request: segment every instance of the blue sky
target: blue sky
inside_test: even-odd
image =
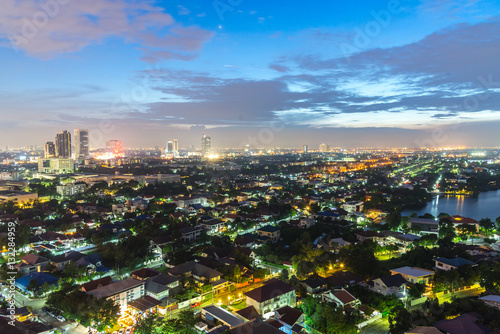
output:
[[[214,146],[229,147],[247,144],[262,147],[298,147],[307,142],[312,148],[323,142],[338,146],[492,146],[500,145],[500,70],[499,3],[495,1],[465,0],[451,1],[361,1],[353,2],[295,1],[225,0],[208,1],[70,0],[4,0],[0,21],[0,64],[2,71],[0,86],[0,146],[42,145],[62,129],[89,128],[93,134],[91,144],[95,149],[109,139],[120,139],[129,147],[164,146],[167,139],[178,138],[181,146],[199,145],[202,130],[211,135]]]

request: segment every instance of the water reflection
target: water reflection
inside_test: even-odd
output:
[[[437,216],[441,213],[447,213],[451,215],[459,215],[473,218],[479,220],[479,219],[488,217],[494,219],[500,216],[500,191],[482,193],[476,198],[464,196],[447,196],[439,195],[434,198],[433,201],[429,202],[426,207],[420,210],[407,210],[403,211],[403,215],[408,215],[415,211],[419,216],[428,213]]]

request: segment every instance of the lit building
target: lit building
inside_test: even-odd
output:
[[[17,191],[3,190],[5,191],[0,191],[0,203],[10,202],[8,201],[19,203],[27,203],[31,201],[34,201],[38,199],[38,194],[36,193],[30,193],[21,191]]]
[[[47,158],[54,158],[56,153],[55,144],[52,142],[46,142],[44,146],[44,157]]]
[[[80,158],[84,159],[88,157],[89,155],[89,130],[85,129],[76,129],[74,130],[75,142],[75,159],[79,159]]]
[[[64,130],[56,135],[55,148],[56,153],[56,157],[61,158],[70,158],[71,156],[71,135],[68,131]]]
[[[173,139],[173,151],[174,153],[178,153],[179,150],[178,141],[177,139]]]
[[[46,158],[38,160],[38,172],[49,173],[61,174],[68,173],[73,173],[75,169],[74,166],[74,160],[67,158]]]
[[[202,156],[207,156],[211,151],[211,138],[203,133],[202,138],[201,146],[202,148]]]
[[[323,143],[321,144],[320,144],[319,148],[320,152],[329,152],[330,150],[330,145]]]
[[[87,187],[88,186],[84,183],[67,183],[69,184],[60,185],[56,186],[56,190],[59,195],[69,197],[67,196],[72,196],[77,194],[84,193]]]
[[[307,153],[308,151],[308,145],[306,144],[304,145],[303,146],[303,153]]]

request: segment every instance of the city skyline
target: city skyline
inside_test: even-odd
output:
[[[0,141],[3,146],[43,145],[62,129],[89,129],[89,146],[95,148],[111,139],[119,137],[125,147],[161,147],[168,138],[176,138],[186,146],[199,145],[199,134],[206,130],[214,140],[213,147],[302,147],[306,141],[311,149],[327,142],[333,147],[499,146],[500,138],[497,130],[500,123],[500,70],[497,64],[500,42],[495,33],[499,26],[499,4],[493,1],[462,1],[437,3],[430,1],[368,1],[349,4],[300,3],[289,2],[286,7],[261,1],[212,3],[156,1],[151,2],[94,0],[84,3],[52,1],[53,7],[37,5],[35,1],[7,1],[0,17],[0,59],[5,66],[3,73]]]

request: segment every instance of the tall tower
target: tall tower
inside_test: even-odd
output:
[[[87,158],[89,155],[89,130],[87,129],[76,129],[74,130],[75,142],[75,159],[83,158]]]
[[[68,131],[64,130],[56,135],[55,145],[56,157],[61,158],[71,158],[71,135]]]
[[[54,158],[56,154],[55,146],[54,142],[46,142],[44,146],[44,158]]]
[[[202,156],[205,156],[209,154],[211,150],[211,138],[203,133],[202,138],[201,144],[202,152]]]
[[[305,144],[303,146],[303,153],[307,153],[308,151],[308,146],[309,145]]]
[[[166,150],[167,155],[169,153],[173,153],[174,151],[174,145],[172,140],[168,140],[170,141],[167,141]]]
[[[179,150],[178,140],[177,139],[173,139],[173,150],[174,154],[177,154]]]

